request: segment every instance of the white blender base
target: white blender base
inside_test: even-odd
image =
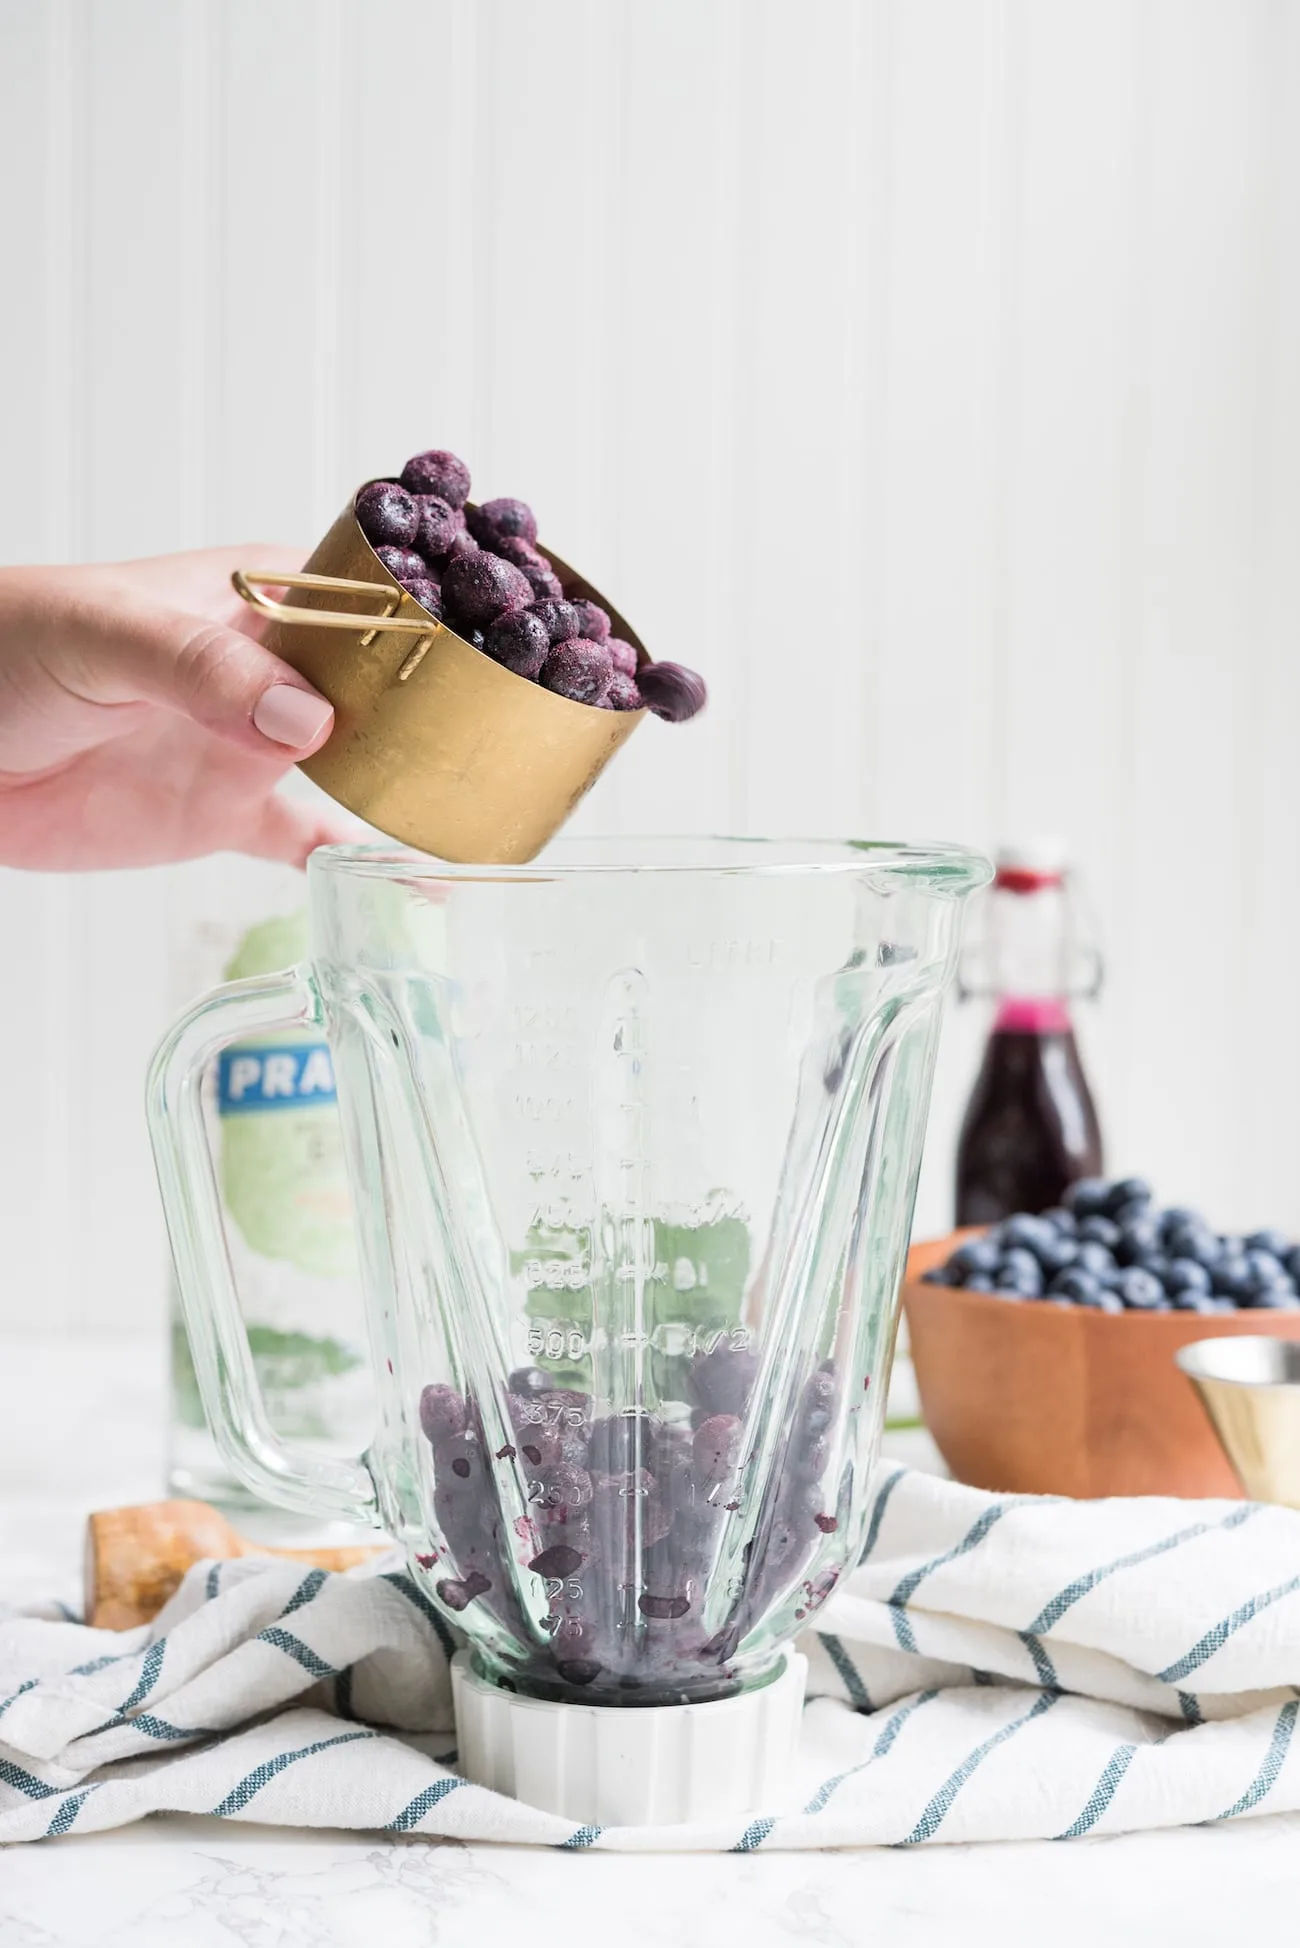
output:
[[[613,1707],[537,1700],[506,1690],[475,1671],[468,1649],[454,1656],[451,1671],[461,1773],[468,1780],[576,1822],[603,1826],[672,1824],[769,1810],[788,1796],[807,1677],[807,1659],[787,1648],[782,1667],[770,1682],[721,1700],[676,1705]]]

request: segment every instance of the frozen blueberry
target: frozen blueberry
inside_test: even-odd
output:
[[[996,1270],[1000,1256],[998,1245],[991,1238],[978,1238],[967,1241],[957,1248],[948,1261],[949,1265],[956,1268],[964,1274],[971,1272],[992,1272]]]
[[[583,636],[578,606],[563,599],[544,599],[533,603],[530,612],[538,618],[546,628],[548,643],[552,645]]]
[[[429,1441],[436,1445],[446,1443],[464,1434],[467,1424],[467,1410],[465,1401],[454,1388],[445,1384],[435,1383],[424,1387],[419,1400],[419,1415],[422,1429]]]
[[[462,1579],[453,1578],[440,1580],[435,1586],[439,1596],[447,1607],[457,1612],[463,1611],[474,1598],[487,1592],[492,1587],[490,1579],[477,1570],[472,1570]]]
[[[417,576],[403,582],[404,590],[434,616],[440,618],[442,611],[441,587],[439,581],[430,576]]]
[[[519,537],[504,537],[498,541],[484,544],[491,552],[513,564],[526,576],[533,591],[534,600],[562,600],[562,590],[558,578],[543,555],[528,542]]]
[[[601,642],[609,640],[611,632],[611,623],[608,614],[596,603],[584,598],[573,598],[573,605],[579,613],[580,632],[586,639]]]
[[[611,637],[607,638],[615,670],[634,679],[638,672],[638,657],[634,646],[622,639]]]
[[[537,542],[537,524],[531,508],[521,500],[502,496],[466,510],[466,520],[470,531],[483,547],[495,548],[498,542],[510,538],[519,538],[530,544]]]
[[[692,1361],[685,1382],[695,1401],[710,1414],[743,1414],[758,1371],[758,1356],[748,1349],[722,1345]]]
[[[1090,1215],[1082,1220],[1079,1225],[1078,1235],[1081,1241],[1094,1241],[1103,1245],[1113,1253],[1120,1244],[1122,1235],[1120,1227],[1107,1217],[1099,1215]]]
[[[418,508],[411,494],[399,484],[389,481],[374,481],[362,488],[355,497],[354,510],[362,531],[373,546],[386,545],[406,548],[415,542],[418,526]]]
[[[480,552],[478,544],[465,528],[458,528],[453,538],[448,555],[448,561],[474,556]]]
[[[1073,1213],[1062,1206],[1051,1208],[1041,1214],[1044,1221],[1051,1224],[1056,1231],[1067,1237],[1074,1237],[1077,1232],[1077,1221]]]
[[[402,469],[401,484],[412,494],[435,494],[455,509],[463,508],[470,489],[470,471],[460,459],[448,451],[432,449],[413,456]]]
[[[1144,1180],[1136,1178],[1115,1181],[1109,1186],[1106,1202],[1106,1214],[1116,1219],[1131,1205],[1139,1207],[1131,1214],[1136,1216],[1139,1211],[1144,1211],[1151,1205],[1153,1195],[1150,1185]]]
[[[638,672],[638,686],[645,702],[655,715],[669,722],[685,721],[698,713],[707,701],[707,691],[704,681],[697,673],[672,662],[647,663]]]
[[[544,623],[528,609],[510,610],[490,625],[484,635],[484,651],[492,658],[516,674],[529,679],[537,679],[550,648]]]
[[[1062,1198],[1062,1204],[1078,1219],[1104,1214],[1111,1187],[1105,1179],[1097,1178],[1080,1179],[1067,1189]]]
[[[473,555],[454,559],[449,562],[443,576],[444,603],[457,619],[485,627],[506,611],[527,607],[533,599],[530,584],[517,568],[494,555],[481,551]]]
[[[428,567],[421,555],[411,548],[385,544],[375,546],[375,554],[397,580],[405,585],[409,581],[427,579]]]
[[[730,1415],[717,1415],[709,1418],[695,1432],[693,1443],[693,1459],[696,1472],[701,1479],[714,1483],[726,1480],[735,1470],[739,1461],[745,1426],[738,1416]]]
[[[602,708],[617,711],[637,711],[644,707],[644,701],[636,684],[631,678],[616,670],[613,674],[604,696],[600,701]]]
[[[540,684],[557,694],[579,703],[598,704],[608,688],[613,672],[607,646],[578,638],[553,647],[549,652],[540,674]]]
[[[1165,1290],[1160,1281],[1149,1272],[1133,1265],[1122,1272],[1115,1284],[1114,1290],[1128,1309],[1140,1311],[1151,1311],[1164,1309],[1166,1302]]]
[[[1172,1297],[1185,1290],[1209,1294],[1212,1288],[1211,1274],[1205,1266],[1195,1259],[1175,1258],[1169,1262],[1163,1281],[1166,1290]]]
[[[428,562],[437,563],[445,560],[460,529],[455,512],[446,501],[437,495],[429,494],[415,497],[418,520],[414,545]]]

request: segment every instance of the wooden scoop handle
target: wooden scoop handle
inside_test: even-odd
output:
[[[273,1548],[245,1539],[216,1509],[198,1500],[172,1500],[98,1512],[88,1518],[85,1547],[84,1611],[87,1623],[97,1628],[126,1629],[151,1620],[174,1593],[189,1568],[197,1561],[259,1555],[280,1557],[331,1570],[344,1570],[373,1559],[383,1547],[370,1545],[312,1549]]]

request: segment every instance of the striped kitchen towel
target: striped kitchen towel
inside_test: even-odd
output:
[[[0,1618],[0,1840],[21,1841],[124,1824],[155,1811],[182,1811],[271,1823],[394,1831],[575,1848],[737,1850],[1043,1838],[1211,1822],[1300,1807],[1300,1513],[1252,1504],[1144,1499],[1085,1502],[989,1495],[923,1474],[885,1468],[878,1479],[864,1558],[802,1642],[812,1664],[802,1748],[787,1798],[753,1818],[670,1828],[587,1828],[464,1783],[454,1771],[446,1625],[398,1564],[344,1577],[261,1559],[198,1565],[153,1625],[118,1635],[35,1614]]]

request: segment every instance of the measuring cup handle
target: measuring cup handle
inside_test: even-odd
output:
[[[147,1116],[161,1194],[200,1395],[216,1445],[227,1465],[258,1495],[317,1517],[379,1523],[373,1479],[362,1459],[333,1458],[286,1442],[273,1430],[259,1383],[239,1303],[203,1106],[203,1084],[208,1063],[226,1047],[245,1037],[322,1024],[322,1009],[313,984],[299,969],[235,982],[208,993],[175,1023],[154,1056],[147,1082]]]

